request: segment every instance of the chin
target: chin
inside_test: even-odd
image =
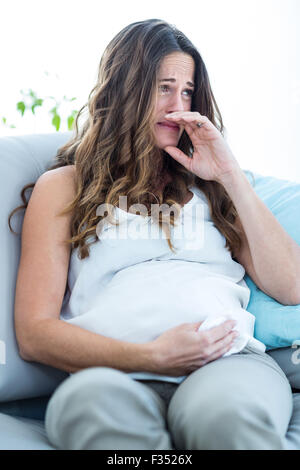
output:
[[[161,149],[163,149],[168,146],[172,146],[177,147],[179,140],[177,139],[167,139],[163,141],[162,140],[157,142],[157,146]]]

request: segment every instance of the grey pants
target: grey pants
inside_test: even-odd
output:
[[[234,450],[280,450],[285,449],[285,436],[292,413],[292,391],[286,376],[274,360],[267,354],[246,347],[242,352],[210,362],[191,374],[178,386],[171,384],[163,384],[134,380],[128,374],[114,369],[102,367],[87,368],[72,375],[59,385],[50,399],[46,412],[45,424],[49,440],[57,449],[128,450],[173,450],[219,450],[223,449]]]

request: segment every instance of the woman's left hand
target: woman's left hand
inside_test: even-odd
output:
[[[165,116],[166,119],[179,125],[183,126],[191,140],[194,150],[192,159],[176,147],[170,146],[165,147],[164,150],[172,157],[197,176],[205,180],[221,182],[224,177],[232,174],[235,170],[240,168],[232,152],[224,138],[217,128],[211,122],[207,117],[197,112],[181,112],[171,113]],[[197,123],[202,123],[201,127],[197,127]]]

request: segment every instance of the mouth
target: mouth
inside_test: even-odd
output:
[[[180,128],[177,124],[169,122],[163,121],[165,122],[158,122],[157,125],[166,129],[167,129],[178,132],[180,129]]]

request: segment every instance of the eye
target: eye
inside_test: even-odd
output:
[[[187,92],[188,96],[192,97],[193,95],[193,90],[191,89],[187,89],[183,91]]]
[[[160,85],[159,89],[162,91],[168,91],[169,90],[169,86],[167,85]]]
[[[159,90],[163,93],[171,92],[170,91],[170,89],[169,85],[165,84],[163,84],[159,86]],[[183,91],[183,92],[189,99],[192,98],[193,94],[194,94],[194,90],[189,88],[184,90]]]

